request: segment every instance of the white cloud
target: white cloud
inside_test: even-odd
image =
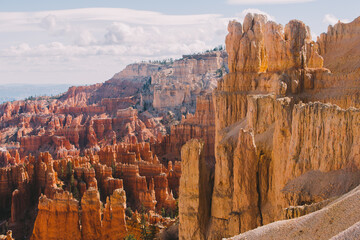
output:
[[[244,22],[243,21],[245,17],[248,13],[253,13],[262,14],[266,16],[268,20],[273,21],[275,21],[275,17],[270,15],[267,13],[258,9],[252,8],[248,8],[250,9],[246,9],[241,12],[242,13],[237,14],[237,18],[238,17],[240,22]]]
[[[0,62],[6,63],[0,65],[0,84],[10,80],[17,81],[26,79],[33,82],[39,82],[49,81],[49,75],[53,81],[63,82],[68,81],[75,84],[74,79],[69,79],[70,75],[58,74],[52,72],[66,72],[66,74],[74,73],[78,82],[86,83],[101,82],[107,78],[98,78],[102,71],[103,76],[110,76],[119,71],[128,64],[137,61],[153,59],[178,58],[183,54],[188,54],[203,51],[224,43],[229,19],[214,14],[192,15],[167,15],[156,12],[142,11],[127,9],[80,9],[38,12],[0,12],[0,36],[2,40],[0,44]]]
[[[341,19],[341,20],[334,16],[335,15],[330,14],[326,14],[323,19],[323,22],[327,24],[334,25],[340,20],[340,22],[344,23],[348,23],[351,21],[347,19]]]
[[[51,31],[55,29],[57,24],[57,18],[56,16],[51,14],[52,15],[49,15],[43,18],[40,23],[40,26],[46,30],[50,30]]]
[[[311,2],[316,0],[228,0],[227,3],[233,5],[249,5],[268,4],[285,4],[300,3]]]
[[[97,41],[93,35],[87,30],[82,30],[76,39],[75,42],[76,45],[85,46],[93,44],[96,44]]]

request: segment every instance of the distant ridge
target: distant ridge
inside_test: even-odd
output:
[[[6,102],[11,101],[20,100],[32,97],[47,96],[55,96],[64,92],[72,85],[66,84],[7,84],[5,85],[0,85],[0,104]]]

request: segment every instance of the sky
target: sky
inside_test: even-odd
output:
[[[80,85],[97,83],[106,81],[129,64],[135,62],[172,58],[176,59],[185,54],[201,52],[224,44],[228,21],[235,19],[241,22],[248,11],[266,14],[269,19],[284,25],[292,19],[299,19],[311,28],[313,39],[321,33],[327,31],[328,25],[333,25],[338,21],[349,22],[360,15],[360,0],[335,1],[331,0],[190,0],[175,1],[163,0],[142,1],[134,0],[30,0],[0,0],[0,84],[63,84]]]

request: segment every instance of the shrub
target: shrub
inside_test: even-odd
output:
[[[126,240],[136,240],[136,237],[135,239],[134,235],[131,234],[127,236],[123,239]]]

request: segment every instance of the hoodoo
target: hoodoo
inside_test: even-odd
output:
[[[266,16],[257,14],[247,14],[242,24],[233,20],[229,23],[226,44],[228,55],[229,73],[221,79],[213,93],[213,100],[215,112],[215,165],[210,204],[202,204],[202,213],[211,216],[203,215],[193,203],[201,201],[201,195],[194,193],[191,199],[186,194],[187,185],[184,179],[200,179],[206,177],[200,168],[194,167],[182,173],[180,184],[180,197],[183,201],[180,205],[180,239],[188,239],[195,234],[201,239],[219,239],[232,236],[278,220],[296,217],[318,210],[328,205],[325,211],[330,211],[346,200],[335,200],[358,185],[360,179],[359,168],[360,158],[359,149],[360,143],[359,130],[360,115],[359,106],[360,78],[358,62],[358,54],[360,30],[357,19],[348,24],[339,23],[329,29],[328,33],[321,35],[317,42],[312,41],[309,27],[300,21],[292,20],[284,28],[279,24],[267,20]],[[276,239],[287,234],[292,225],[287,225],[277,232],[275,223],[261,231],[262,239]],[[343,226],[331,232],[332,236],[350,227],[360,219],[355,217],[350,221],[341,221]],[[348,49],[356,60],[342,61],[335,57],[341,55],[340,49]],[[309,224],[311,216],[321,219],[320,213],[304,217],[308,228],[301,231],[310,233],[315,225]],[[194,161],[201,162],[195,155],[182,154],[182,162]],[[208,188],[209,182],[197,181],[198,189]],[[182,148],[184,153],[195,147],[193,143],[189,143]],[[243,236],[247,239],[256,239],[258,231]],[[185,216],[198,216],[196,221],[189,221]],[[326,239],[331,235],[323,235],[322,239]],[[338,32],[342,36],[336,38]],[[347,197],[355,197],[356,193]]]

